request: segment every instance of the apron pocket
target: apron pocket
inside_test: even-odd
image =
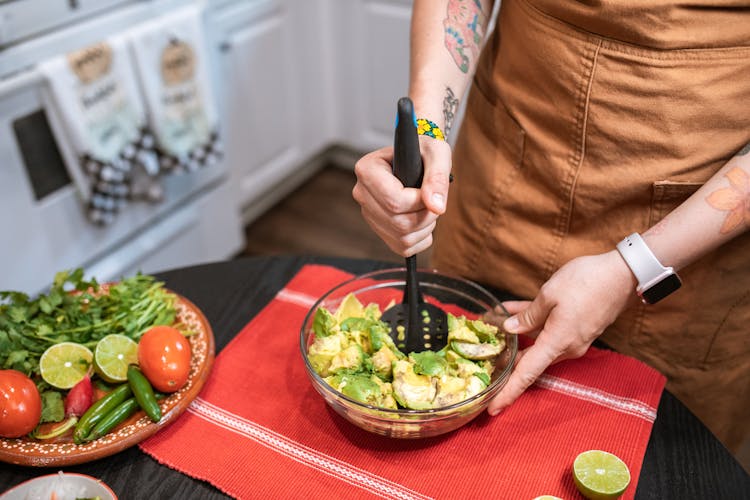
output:
[[[526,132],[511,114],[501,99],[496,97],[493,99],[488,96],[479,80],[475,80],[472,89],[473,97],[477,100],[472,105],[472,112],[482,115],[493,113],[491,117],[485,115],[485,122],[492,122],[496,130],[492,131],[486,131],[489,137],[497,137],[499,151],[505,161],[518,169],[522,168],[524,155]]]
[[[446,258],[448,252],[436,251],[436,261],[454,267],[460,261],[463,274],[479,281],[488,279],[486,265],[480,264],[480,256],[486,255],[495,231],[509,232],[512,227],[500,214],[504,205],[514,192],[514,187],[523,163],[526,133],[511,115],[499,99],[490,99],[476,79],[470,91],[466,108],[466,115],[454,152],[453,165],[457,176],[449,198],[449,212],[443,216],[443,229],[438,225],[442,239],[449,236],[455,241],[452,253],[458,254],[449,264]]]
[[[653,183],[652,202],[649,223],[649,228],[656,224],[681,204],[701,187],[704,183],[692,182],[658,181]]]
[[[704,363],[707,365],[724,363],[730,359],[747,360],[750,355],[750,339],[747,328],[750,323],[750,292],[746,292],[736,303],[731,306],[726,316],[721,322],[713,337]]]
[[[511,115],[504,105],[500,103],[497,113],[497,121],[498,127],[501,133],[501,142],[503,146],[501,149],[506,156],[506,161],[520,170],[523,165],[526,136],[526,132]]]

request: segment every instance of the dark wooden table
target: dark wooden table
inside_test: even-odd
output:
[[[723,446],[689,410],[669,393],[664,392],[658,408],[658,414],[646,452],[635,498],[660,500],[671,499],[750,499],[750,477]],[[204,312],[214,331],[217,353],[261,310],[305,263],[329,264],[356,274],[393,266],[393,264],[351,259],[293,256],[248,258],[167,271],[157,275],[168,287],[191,300]],[[42,474],[55,473],[58,469],[86,474],[100,478],[116,492],[120,499],[167,498],[213,499],[228,497],[208,483],[194,479],[159,464],[135,446],[120,453],[97,461],[71,467],[42,469],[4,464],[0,468],[0,491]],[[283,471],[279,471],[279,478],[283,478]],[[497,292],[501,299],[508,298]]]

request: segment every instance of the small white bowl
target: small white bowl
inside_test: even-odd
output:
[[[116,494],[104,483],[100,480],[91,476],[75,473],[65,473],[61,471],[55,474],[45,475],[28,480],[0,494],[0,500],[48,500],[53,497],[59,500],[73,500],[77,498],[94,498],[98,496],[102,500],[117,500]]]

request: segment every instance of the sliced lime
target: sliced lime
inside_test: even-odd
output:
[[[43,353],[40,359],[40,372],[43,380],[52,386],[61,389],[70,389],[86,376],[92,363],[93,355],[91,351],[83,345],[71,342],[63,342],[51,346]]]
[[[94,352],[94,364],[96,372],[101,378],[110,383],[123,382],[127,380],[127,371],[129,364],[138,364],[138,344],[133,340],[123,335],[117,334],[112,334],[103,338],[98,342]]]
[[[578,455],[573,464],[573,471],[574,481],[579,491],[587,498],[591,500],[606,500],[619,498],[630,483],[630,473],[626,464],[614,454],[599,450],[589,450]]]

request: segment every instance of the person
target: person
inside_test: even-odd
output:
[[[404,188],[391,173],[391,146],[367,154],[355,164],[356,182],[352,192],[371,228],[397,253],[405,257],[431,248],[431,267],[507,291],[523,299],[503,303],[511,315],[504,323],[505,330],[535,339],[521,354],[508,383],[488,406],[494,416],[514,402],[553,362],[582,356],[597,337],[620,352],[641,359],[667,376],[667,388],[688,406],[734,452],[748,436],[750,425],[750,162],[750,3],[737,0],[559,2],[554,0],[504,0],[494,13],[492,0],[414,0],[411,25],[409,94],[418,119],[424,174],[421,189]],[[438,132],[450,135],[462,105],[464,114],[453,148]],[[638,300],[636,287],[650,303]],[[492,19],[496,28],[485,38]]]

